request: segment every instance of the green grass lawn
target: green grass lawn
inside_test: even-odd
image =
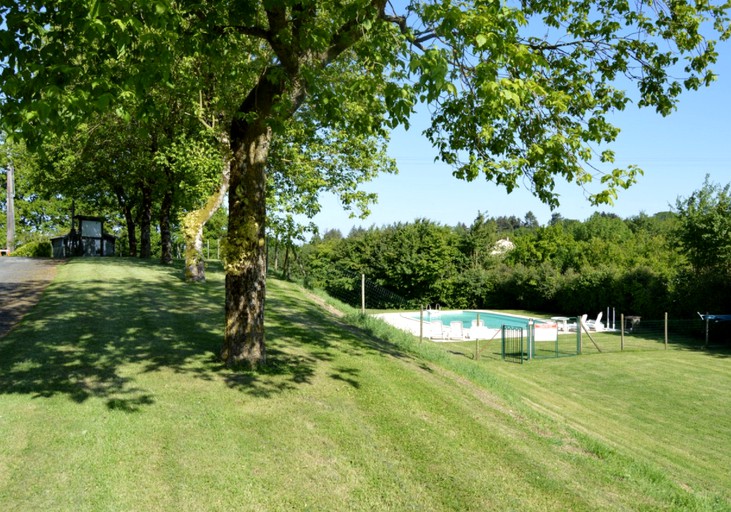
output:
[[[223,322],[223,275],[211,269],[204,285],[185,285],[181,270],[136,261],[77,259],[65,264],[37,307],[0,345],[0,510],[460,510],[731,510],[731,419],[728,408],[731,391],[731,360],[725,353],[684,350],[615,352],[514,365],[489,356],[475,361],[455,345],[424,343],[352,312],[342,319],[323,306],[323,301],[288,282],[269,279],[267,302],[267,336],[270,364],[257,372],[227,370],[216,360]]]

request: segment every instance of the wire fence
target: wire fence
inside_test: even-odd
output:
[[[525,360],[539,360],[591,354],[628,352],[676,350],[707,350],[723,354],[731,354],[731,323],[709,322],[699,319],[680,319],[640,320],[635,317],[634,321],[625,323],[625,328],[618,322],[611,328],[597,331],[591,328],[581,328],[580,333],[575,329],[579,321],[579,317],[565,318],[571,329],[560,330],[556,340],[544,341],[527,336],[521,351]],[[495,339],[467,341],[457,343],[441,344],[448,353],[473,359],[486,360],[506,360],[517,361],[515,350],[511,349],[512,358],[506,358],[505,346],[501,336],[496,336]]]
[[[311,277],[305,280],[305,286],[323,289],[331,296],[353,307],[368,310],[399,310],[417,307],[414,303],[369,279],[363,274],[340,268],[335,269],[330,267],[327,276],[319,279]]]
[[[716,324],[699,319],[671,319],[643,320],[632,325],[629,329],[622,329],[599,332],[583,336],[582,341],[582,353],[630,351],[665,350],[669,348],[703,349],[707,348],[728,347],[730,338],[727,325]]]
[[[612,311],[612,319],[603,330],[581,329],[577,332],[575,327],[580,321],[579,317],[566,318],[557,340],[544,342],[540,341],[531,344],[531,359],[555,358],[583,354],[636,351],[666,350],[670,348],[731,350],[731,322],[710,321],[700,317],[692,319],[669,318],[657,319],[646,319],[636,316],[615,315]],[[391,310],[420,309],[418,301],[409,300],[391,291],[360,273],[331,266],[321,279],[310,278],[304,282],[307,286],[321,288],[333,297],[351,306],[370,313]],[[450,344],[449,351],[471,357],[502,358],[502,343],[500,339],[482,340]],[[573,324],[574,328],[570,333],[567,329],[567,324]]]

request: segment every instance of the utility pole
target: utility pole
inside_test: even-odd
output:
[[[7,229],[6,248],[9,254],[14,250],[15,238],[15,221],[14,198],[15,191],[14,190],[14,168],[12,162],[9,162],[7,170],[7,196],[6,207]]]

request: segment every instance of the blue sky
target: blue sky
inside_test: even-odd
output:
[[[567,218],[584,220],[596,211],[612,212],[624,218],[644,212],[650,214],[669,210],[679,196],[686,197],[702,186],[706,173],[715,183],[726,184],[731,182],[731,44],[719,45],[719,61],[714,68],[719,78],[711,87],[684,94],[675,113],[664,118],[652,111],[631,106],[617,116],[615,123],[623,130],[613,147],[617,166],[638,165],[646,172],[632,188],[621,192],[614,206],[592,207],[585,198],[584,191],[574,184],[559,183],[560,205],[555,211]],[[481,210],[490,216],[513,215],[523,218],[528,211],[532,211],[543,225],[550,219],[552,212],[524,187],[508,195],[504,189],[479,178],[470,184],[454,178],[449,167],[434,161],[435,151],[421,134],[417,125],[406,132],[399,130],[393,134],[388,153],[397,160],[399,175],[381,175],[363,188],[378,194],[379,199],[367,219],[350,219],[333,197],[326,195],[322,198],[323,210],[313,219],[322,231],[334,228],[346,235],[355,226],[378,226],[427,218],[447,225],[470,224]]]

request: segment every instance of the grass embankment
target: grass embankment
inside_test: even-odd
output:
[[[0,345],[0,510],[610,510],[625,509],[726,510],[730,508],[728,395],[731,390],[730,360],[701,353],[678,351],[590,356],[517,366],[488,359],[478,363],[441,347],[400,336],[394,345],[379,339],[394,332],[368,319],[365,331],[350,327],[293,284],[271,279],[268,288],[267,326],[270,366],[258,372],[226,370],[216,360],[223,317],[223,281],[221,273],[209,272],[209,281],[198,287],[184,284],[179,270],[125,260],[75,260],[62,267],[38,306]]]

